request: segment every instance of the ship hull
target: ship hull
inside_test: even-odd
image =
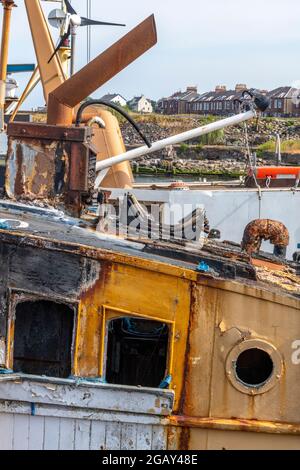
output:
[[[177,244],[132,242],[94,232],[78,225],[80,221],[66,218],[61,212],[1,200],[0,207],[0,443],[1,449],[136,449],[171,450],[300,448],[300,416],[296,398],[300,392],[299,368],[300,362],[300,278],[278,265],[260,278],[246,255],[220,244],[178,250]],[[200,259],[209,270],[198,269]]]

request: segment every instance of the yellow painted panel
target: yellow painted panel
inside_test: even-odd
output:
[[[79,311],[79,321],[76,354],[76,374],[80,376],[98,376],[101,372],[101,351],[105,350],[101,342],[101,332],[103,331],[102,316],[103,305],[108,311],[109,308],[122,310],[130,313],[140,315],[146,318],[160,320],[174,325],[173,364],[174,375],[171,387],[176,393],[176,406],[178,405],[181,393],[184,376],[185,359],[190,309],[190,283],[186,280],[125,265],[103,263],[100,277],[93,287],[86,291],[81,299]]]

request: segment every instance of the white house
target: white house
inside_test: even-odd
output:
[[[148,99],[143,95],[138,97],[134,97],[133,99],[128,102],[128,106],[132,109],[130,110],[140,113],[152,113],[153,111],[153,107],[151,101]]]
[[[127,105],[127,101],[126,100],[122,95],[118,94],[106,94],[100,99],[107,102],[111,102],[115,104],[123,107]]]
[[[18,82],[10,75],[7,76],[6,85],[6,90],[5,97],[8,99],[15,99],[16,97],[16,92],[19,87]]]

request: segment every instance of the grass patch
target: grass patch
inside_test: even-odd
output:
[[[300,153],[300,139],[296,139],[298,140],[290,140],[282,141],[281,144],[281,150],[282,152],[293,153]],[[276,142],[272,140],[264,143],[260,145],[257,149],[257,153],[260,157],[261,156],[266,152],[275,153],[276,147]]]
[[[182,143],[179,148],[179,152],[182,153],[184,153],[190,149],[190,146],[188,144],[184,143]]]

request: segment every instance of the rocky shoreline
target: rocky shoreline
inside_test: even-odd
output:
[[[237,178],[246,174],[247,166],[245,131],[245,126],[238,126],[226,129],[222,133],[215,136],[215,145],[205,145],[198,140],[175,146],[142,158],[137,162],[132,163],[133,173],[143,175],[187,175],[202,176],[217,175],[230,178]],[[277,133],[284,140],[300,140],[300,123],[296,120],[267,119],[260,120],[258,126],[255,120],[247,124],[248,140],[253,152],[257,150],[259,145],[275,140]],[[201,125],[199,118],[192,117],[165,119],[160,122],[153,122],[145,117],[139,124],[142,130],[152,142]],[[128,150],[137,147],[143,143],[132,127],[127,123],[123,123],[121,128],[124,141]],[[257,166],[272,165],[276,163],[275,152],[258,152]],[[300,164],[300,153],[282,152],[282,164]]]

